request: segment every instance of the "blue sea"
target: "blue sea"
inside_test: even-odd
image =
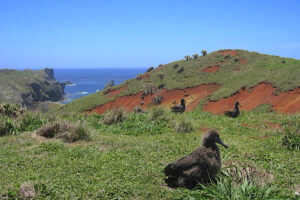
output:
[[[146,71],[146,69],[142,68],[129,68],[123,69],[125,68],[119,69],[116,68],[112,69],[105,69],[54,69],[54,75],[56,79],[60,82],[70,81],[74,84],[66,86],[65,91],[65,100],[61,103],[65,104],[70,102],[77,98],[79,98],[96,92],[103,89],[106,83],[112,80],[115,82],[115,85],[119,84],[129,79],[136,77],[137,75]]]

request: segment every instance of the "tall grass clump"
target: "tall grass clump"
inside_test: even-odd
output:
[[[11,117],[16,117],[24,113],[25,111],[26,110],[19,105],[17,104],[0,104],[0,114],[4,116]]]
[[[122,122],[125,120],[125,111],[121,109],[112,109],[105,113],[102,121],[105,125],[109,125],[117,123]]]
[[[150,115],[150,117],[149,115],[151,121],[158,120],[165,116],[166,114],[165,110],[161,107],[155,107],[151,110]]]
[[[53,123],[45,126],[39,129],[36,134],[47,138],[54,138],[54,137],[63,139],[66,142],[75,142],[79,140],[84,140],[88,141],[91,140],[90,134],[88,129],[83,122],[79,121],[80,122],[75,123],[68,121],[57,121]]]
[[[193,127],[191,122],[183,118],[176,120],[175,123],[175,132],[178,133],[188,133],[192,131],[193,131]]]
[[[15,125],[11,119],[6,117],[0,117],[0,136],[3,136],[16,133],[17,131],[17,129]]]
[[[283,129],[284,135],[284,136],[282,139],[282,144],[288,148],[288,149],[293,150],[300,150],[300,122],[296,121],[297,122],[288,122],[284,124],[283,125],[284,131]]]
[[[26,112],[26,113],[20,116],[16,119],[16,123],[18,124],[18,131],[31,131],[35,130],[39,128],[46,122],[45,118],[44,120],[41,114],[37,113],[30,112]]]
[[[185,195],[190,199],[195,199],[204,200],[208,199],[219,200],[258,200],[262,199],[266,200],[285,199],[289,199],[289,197],[283,196],[279,191],[272,188],[270,184],[267,184],[263,186],[259,186],[254,184],[250,181],[245,178],[241,184],[235,184],[231,177],[221,177],[216,180],[216,182],[209,185],[201,185],[199,190],[189,192],[185,192]]]

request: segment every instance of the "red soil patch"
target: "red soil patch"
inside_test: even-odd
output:
[[[211,73],[212,73],[220,69],[220,66],[216,65],[214,66],[210,66],[206,68],[203,70],[202,71],[202,72]]]
[[[273,123],[269,122],[265,122],[265,123],[269,128],[274,129],[282,129],[282,126],[281,128],[280,124]]]
[[[229,55],[233,56],[237,55],[237,51],[235,50],[222,50],[218,52],[221,53],[223,55]]]
[[[247,63],[247,60],[245,59],[239,59],[239,61],[242,65],[243,64]]]
[[[248,88],[244,90],[241,90],[237,93],[227,98],[221,99],[217,101],[211,101],[206,104],[208,105],[203,106],[203,110],[211,112],[215,114],[223,114],[224,111],[233,109],[235,102],[239,101],[241,105],[241,110],[245,110],[248,111],[253,109],[262,104],[273,104],[272,109],[278,111],[282,113],[295,113],[300,112],[300,88],[294,89],[296,90],[281,93],[278,95],[274,95],[276,88],[269,84],[261,83],[253,88]]]
[[[119,94],[127,88],[125,87],[121,87],[121,88],[110,91],[109,94],[111,97],[114,97]]]
[[[127,111],[132,111],[135,106],[139,106],[143,109],[146,109],[151,103],[154,96],[160,95],[164,97],[160,105],[168,108],[174,105],[174,102],[179,104],[181,98],[183,98],[187,101],[186,108],[187,111],[191,111],[193,109],[198,105],[200,101],[208,96],[213,92],[217,90],[221,86],[214,84],[206,84],[198,86],[184,89],[180,89],[170,90],[163,89],[153,95],[149,95],[144,98],[144,100],[140,99],[142,92],[137,93],[132,95],[126,96],[117,97],[115,100],[94,108],[87,112],[96,112],[100,114],[104,113],[108,110],[115,108],[122,108]]]
[[[237,67],[232,70],[236,71],[240,71],[240,69],[241,68]]]
[[[150,77],[150,73],[147,73],[143,75],[142,74],[141,79],[148,79]]]

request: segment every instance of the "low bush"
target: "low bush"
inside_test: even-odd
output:
[[[180,133],[188,133],[192,131],[193,131],[193,127],[191,122],[186,120],[182,118],[182,119],[176,121],[175,124],[175,132]]]
[[[231,178],[232,177],[221,177],[216,180],[216,182],[209,185],[201,185],[199,190],[191,191],[186,191],[185,194],[190,199],[198,199],[202,200],[207,199],[230,200],[248,200],[252,199],[255,200],[262,199],[266,200],[281,199],[289,199],[293,197],[288,197],[283,195],[279,191],[272,188],[270,184],[268,184],[261,186],[256,185],[247,179],[243,180],[242,184],[235,184]]]
[[[32,131],[37,129],[41,127],[46,122],[39,113],[34,113],[28,112],[23,115],[17,118],[18,127],[18,131]]]
[[[0,116],[0,136],[3,136],[16,133],[18,131],[15,125],[11,119],[6,117],[1,118]]]
[[[155,107],[151,110],[150,115],[150,120],[152,121],[160,119],[165,116],[165,110],[161,107]]]
[[[75,142],[79,140],[87,140],[87,141],[91,139],[89,132],[85,125],[81,122],[77,123],[75,123],[68,121],[57,121],[53,123],[45,126],[39,129],[36,134],[47,138],[53,138],[55,137],[63,139],[66,142]]]
[[[176,63],[173,65],[173,69],[177,69],[179,66],[180,65]]]
[[[121,122],[123,122],[125,118],[125,114],[124,110],[120,109],[113,109],[111,110],[110,110],[105,113],[103,118],[102,121],[105,125],[109,125]]]
[[[17,104],[0,104],[0,114],[5,116],[12,117],[16,117],[24,113],[26,110],[19,105]]]
[[[295,149],[296,150],[300,150],[300,122],[288,122],[284,124],[283,125],[283,129],[284,127],[283,133],[284,131],[284,136],[282,139],[282,144],[287,147],[287,148],[291,150]]]
[[[183,66],[181,67],[177,70],[177,73],[182,73],[184,71],[184,67]]]
[[[161,103],[163,99],[163,96],[157,95],[159,96],[156,96],[153,98],[151,103],[155,105],[157,105]]]

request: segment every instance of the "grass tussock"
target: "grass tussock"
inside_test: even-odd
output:
[[[221,177],[215,181],[217,182],[210,185],[201,185],[201,189],[185,193],[189,199],[195,199],[204,200],[208,199],[229,200],[255,200],[262,199],[266,200],[283,199],[290,199],[290,197],[281,194],[278,190],[274,189],[268,184],[261,186],[256,185],[248,179],[244,179],[242,183],[238,184],[234,183],[231,177]]]
[[[36,134],[47,138],[53,138],[55,137],[63,139],[66,142],[70,143],[75,142],[79,140],[84,140],[88,141],[92,139],[91,138],[88,130],[86,126],[82,123],[75,123],[67,121],[58,121],[56,122],[45,126],[40,129],[36,132]]]
[[[166,116],[166,111],[161,107],[155,107],[151,110],[150,115],[150,117],[149,115],[151,121],[158,120],[165,116]]]
[[[105,125],[109,125],[122,122],[125,120],[125,111],[121,109],[112,109],[105,113],[102,121]]]
[[[0,104],[0,114],[4,116],[11,117],[16,117],[24,113],[26,110],[19,105],[17,104]]]
[[[175,132],[178,133],[188,133],[193,131],[194,129],[192,123],[184,118],[183,118],[176,120],[175,125]]]
[[[283,126],[284,130],[283,129],[284,135],[284,136],[282,139],[282,144],[288,148],[288,149],[293,150],[300,150],[300,122],[296,121],[297,122],[289,122],[284,124]]]

